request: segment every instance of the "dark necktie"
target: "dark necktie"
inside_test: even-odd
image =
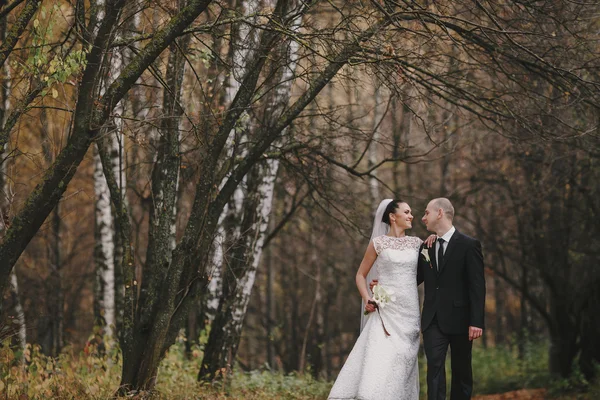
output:
[[[443,264],[444,251],[443,246],[445,240],[441,238],[438,238],[438,242],[439,244],[437,262],[438,270],[439,272]]]

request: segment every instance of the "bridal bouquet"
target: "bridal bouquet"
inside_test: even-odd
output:
[[[396,297],[394,295],[394,291],[390,290],[386,290],[383,286],[379,285],[375,285],[373,289],[373,294],[374,294],[373,298],[376,303],[378,307],[383,308],[390,302],[396,301]]]
[[[388,336],[391,336],[385,327],[383,320],[381,316],[380,309],[384,309],[387,304],[391,302],[396,301],[396,297],[394,295],[394,291],[387,289],[380,285],[375,285],[373,288],[373,300],[369,300],[369,303],[373,304],[377,310],[382,323],[382,326],[387,337]],[[365,311],[365,316],[369,312]]]

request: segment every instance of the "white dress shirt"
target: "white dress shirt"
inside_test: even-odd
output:
[[[443,246],[443,253],[445,254],[448,244],[451,238],[456,230],[454,226],[453,226],[441,237],[444,241]],[[440,242],[436,240],[435,251],[436,262],[438,266],[438,270],[441,266],[437,258],[440,244]]]

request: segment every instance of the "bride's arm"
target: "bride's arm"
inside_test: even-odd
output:
[[[373,240],[369,244],[359,268],[356,277],[356,284],[361,296],[363,300],[366,305],[365,309],[370,312],[375,311],[375,308],[367,302],[372,299],[368,291],[366,279],[367,275],[371,269],[377,257],[377,254],[374,247]]]
[[[432,247],[435,243],[437,239],[437,235],[433,234],[432,234],[426,238],[424,242],[426,247],[428,248]]]

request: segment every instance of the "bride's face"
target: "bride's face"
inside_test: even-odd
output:
[[[390,221],[392,221],[392,224],[402,229],[408,229],[412,228],[412,222],[413,218],[412,211],[407,203],[400,203],[395,213],[390,215]]]

